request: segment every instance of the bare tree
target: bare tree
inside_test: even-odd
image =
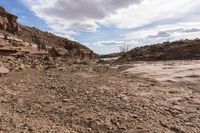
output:
[[[125,53],[126,53],[130,50],[130,46],[127,44],[123,44],[120,46],[119,47],[120,52]]]

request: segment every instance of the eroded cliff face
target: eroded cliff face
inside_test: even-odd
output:
[[[5,30],[11,33],[13,33],[13,34],[18,32],[19,30],[19,25],[17,23],[17,16],[13,15],[9,13],[2,7],[0,7],[0,28],[1,30]]]
[[[57,36],[47,32],[44,32],[36,28],[32,27],[24,26],[17,23],[17,16],[11,14],[7,12],[4,8],[0,6],[0,33],[6,34],[9,33],[9,36],[14,36],[24,42],[37,45],[38,46],[45,47],[45,49],[48,48],[48,49],[53,47],[62,51],[64,50],[67,51],[67,55],[73,57],[84,58],[88,58],[93,59],[97,57],[97,55],[93,53],[94,52],[85,46],[77,42],[68,40],[68,39]]]
[[[17,33],[17,34],[19,37],[27,42],[45,45],[47,47],[52,47],[64,49],[68,51],[69,56],[75,56],[83,58],[95,58],[96,56],[93,52],[93,51],[81,44],[77,42],[69,40],[65,38],[60,37],[47,32],[43,32],[37,29],[38,28],[33,28],[21,25],[20,24],[20,29]]]

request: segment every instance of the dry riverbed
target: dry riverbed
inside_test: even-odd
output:
[[[99,132],[122,133],[144,133],[148,132],[155,133],[200,133],[200,90],[199,77],[200,61],[168,61],[166,62],[134,62],[129,64],[112,66],[110,69],[109,65],[81,65],[77,64],[73,66],[51,67],[47,69],[28,69],[17,72],[13,71],[0,78],[0,132],[54,132],[66,132],[95,133]]]

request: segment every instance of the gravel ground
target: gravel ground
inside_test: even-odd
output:
[[[131,73],[122,73],[123,65],[119,68],[112,69],[107,66],[96,65],[91,66],[78,64],[71,67],[67,66],[57,67],[49,67],[45,69],[33,69],[29,68],[21,71],[13,71],[4,76],[0,77],[0,132],[10,133],[21,132],[56,132],[99,133],[144,133],[148,132],[153,133],[200,133],[200,84],[189,82],[171,82],[165,83],[150,77],[146,77],[139,74]]]

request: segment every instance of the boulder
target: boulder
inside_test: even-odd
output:
[[[0,75],[9,73],[10,71],[6,68],[2,66],[0,66]]]
[[[59,52],[58,51],[55,47],[51,47],[53,48],[49,50],[48,53],[49,55],[53,57],[57,57],[60,56]]]

